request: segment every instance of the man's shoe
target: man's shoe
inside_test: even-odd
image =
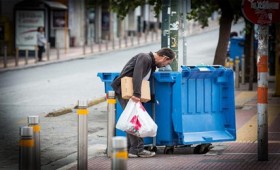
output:
[[[144,149],[144,150],[138,153],[138,156],[142,158],[146,158],[155,156],[157,154],[154,152],[152,152]]]
[[[138,155],[130,153],[128,153],[128,157],[131,158],[137,158],[138,156]]]

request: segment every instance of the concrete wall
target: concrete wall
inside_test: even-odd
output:
[[[85,2],[84,0],[68,0],[68,25],[69,27],[67,31],[57,30],[54,29],[50,30],[49,35],[56,38],[56,43],[60,44],[59,47],[63,49],[63,44],[69,47],[69,40],[71,45],[78,46],[82,46],[85,41],[90,39],[88,37],[95,37],[95,42],[99,42],[99,41],[105,33],[110,40],[116,37],[123,37],[129,31],[137,31],[137,16],[144,15],[140,13],[140,7],[136,11],[131,11],[129,15],[125,19],[124,21],[118,21],[116,14],[110,14],[110,31],[102,34],[102,9],[103,8],[99,7],[95,9],[95,23],[91,25],[87,23],[86,19]],[[11,23],[13,29],[14,22],[13,11],[14,5],[23,0],[0,0],[0,16],[7,16]],[[150,10],[145,10],[145,13]],[[89,29],[86,29],[88,25]],[[60,38],[63,36],[63,39]],[[87,44],[89,44],[89,40]]]
[[[102,27],[101,29],[102,25],[101,24],[102,10],[101,6],[97,7],[95,9],[95,42],[99,43],[101,39],[102,34],[101,31]]]
[[[75,38],[75,42],[74,46],[82,46],[85,40],[85,30],[86,26],[85,17],[85,6],[84,1],[69,0],[68,2],[69,10],[69,23],[70,37],[71,37]]]

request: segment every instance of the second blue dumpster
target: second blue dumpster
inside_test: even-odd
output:
[[[156,144],[169,146],[176,145],[182,145],[199,144],[226,141],[232,141],[236,139],[235,112],[234,94],[233,71],[229,69],[219,66],[185,67],[182,67],[182,72],[158,72],[154,73],[155,83],[156,116],[155,121],[158,126],[158,130],[156,138]]]
[[[219,66],[182,66],[182,72],[154,72],[152,79],[155,84],[151,86],[155,99],[154,108],[152,103],[145,103],[144,105],[149,114],[154,118],[155,122],[158,126],[156,140],[152,140],[152,138],[145,138],[145,144],[152,144],[158,146],[169,146],[173,147],[179,145],[207,144],[215,142],[234,141],[236,138],[235,111],[234,94],[234,89],[233,70]],[[98,73],[98,75],[104,83],[105,87],[105,92],[112,89],[110,85],[113,80],[120,74],[118,73]],[[117,101],[116,112],[116,121],[118,119],[123,110]],[[117,130],[115,135],[120,136],[126,135],[124,132]],[[154,111],[156,115],[152,115]]]

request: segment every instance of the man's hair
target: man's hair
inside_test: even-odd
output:
[[[170,59],[174,59],[175,58],[175,54],[174,51],[169,48],[164,47],[164,48],[161,49],[156,52],[159,56],[165,56],[169,58]]]

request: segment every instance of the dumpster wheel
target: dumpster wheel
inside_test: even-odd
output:
[[[157,152],[157,147],[155,146],[145,146],[144,149],[149,151],[156,152]]]
[[[198,145],[194,147],[194,152],[193,150],[194,154],[203,154],[207,153],[210,149],[210,146],[213,144],[202,144]]]
[[[162,153],[167,154],[173,154],[174,152],[174,146],[167,146],[164,148],[164,152]]]

